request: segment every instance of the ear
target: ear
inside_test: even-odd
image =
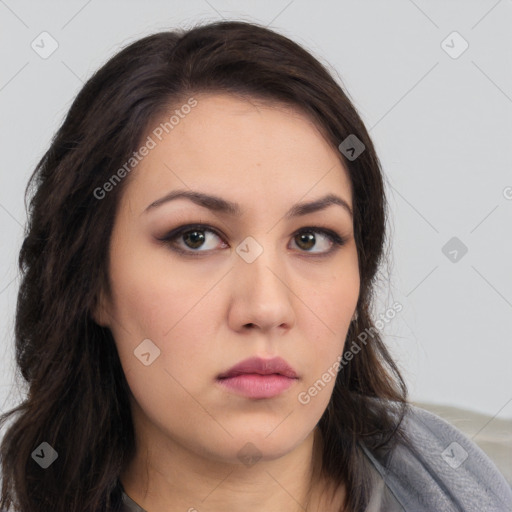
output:
[[[96,299],[96,303],[91,313],[92,317],[97,324],[103,327],[110,327],[110,316],[108,306],[108,302],[103,289],[101,289]]]

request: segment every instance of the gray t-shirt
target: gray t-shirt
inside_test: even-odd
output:
[[[512,512],[512,489],[487,455],[472,441],[456,428],[432,413],[411,405],[403,424],[412,446],[397,444],[385,461],[381,460],[367,449],[362,447],[373,481],[370,502],[365,512]],[[123,491],[124,512],[146,512]]]

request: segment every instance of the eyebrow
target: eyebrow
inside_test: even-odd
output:
[[[165,203],[181,198],[188,199],[198,205],[213,211],[239,217],[243,214],[240,205],[217,196],[211,195],[196,191],[188,190],[177,190],[169,193],[157,200],[153,202],[142,213],[146,213],[160,206]],[[332,205],[338,205],[345,209],[352,218],[353,216],[352,209],[344,199],[334,194],[329,194],[310,202],[298,203],[291,207],[284,217],[289,218],[306,215],[314,212],[323,210]]]

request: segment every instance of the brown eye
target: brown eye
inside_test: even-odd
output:
[[[203,232],[198,230],[195,230],[186,232],[182,235],[185,243],[188,247],[195,249],[199,248],[204,242],[206,238]]]
[[[178,228],[170,233],[165,237],[160,240],[170,246],[174,250],[181,253],[185,253],[191,255],[200,255],[214,250],[218,248],[222,249],[228,247],[217,232],[207,226],[199,225],[186,225]]]
[[[173,250],[184,255],[197,256],[203,256],[217,249],[227,249],[229,246],[217,232],[217,231],[207,225],[197,224],[189,224],[178,228],[169,233],[165,238],[158,239],[167,245]],[[328,229],[317,227],[306,227],[295,233],[292,239],[300,252],[307,253],[316,256],[325,256],[332,253],[341,246],[345,244],[348,239],[340,236],[335,232]]]
[[[303,253],[304,252],[309,253],[313,255],[320,256],[326,255],[331,253],[338,248],[337,246],[343,246],[346,240],[338,235],[336,232],[324,228],[308,227],[302,229],[295,234],[294,238],[295,243]]]
[[[296,236],[297,244],[300,247],[305,250],[309,251],[314,245],[316,241],[315,236],[311,233],[302,233]]]

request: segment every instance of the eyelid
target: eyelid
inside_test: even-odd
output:
[[[196,230],[205,232],[210,231],[223,241],[223,243],[227,243],[221,233],[215,228],[207,224],[197,223],[192,223],[179,226],[172,230],[163,237],[157,239],[161,242],[169,246],[174,251],[185,255],[195,257],[209,254],[216,250],[203,250],[183,249],[171,243],[185,233]],[[350,237],[340,235],[332,229],[326,227],[309,225],[298,229],[291,234],[291,239],[303,232],[310,232],[319,233],[331,240],[332,244],[331,248],[324,252],[312,252],[304,250],[299,252],[303,255],[307,255],[310,257],[323,257],[331,254],[349,241]]]

